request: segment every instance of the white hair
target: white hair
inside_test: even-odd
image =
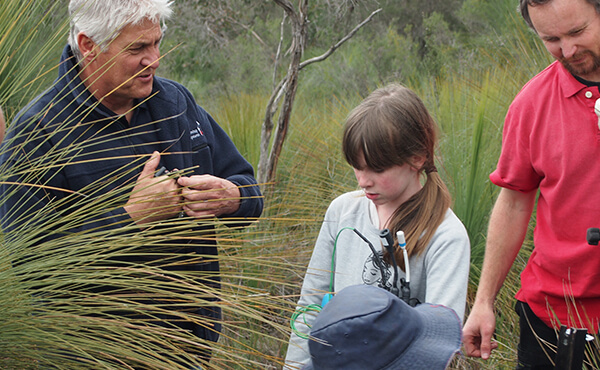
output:
[[[83,33],[95,42],[100,48],[102,52],[106,51],[110,42],[114,40],[125,26],[139,24],[145,20],[149,20],[156,23],[162,22],[163,33],[166,28],[164,21],[172,15],[172,0],[71,0],[69,4],[69,12],[71,19],[70,35],[68,41],[78,62],[83,58],[77,42],[77,34]]]

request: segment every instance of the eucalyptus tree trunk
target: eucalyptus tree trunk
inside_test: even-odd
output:
[[[274,181],[278,162],[287,134],[290,122],[293,105],[297,90],[299,73],[301,69],[310,64],[325,60],[362,27],[372,19],[381,9],[375,11],[359,24],[348,34],[331,47],[328,51],[320,56],[301,62],[306,43],[308,20],[307,16],[308,0],[299,0],[297,9],[289,0],[272,0],[285,11],[281,26],[281,36],[275,63],[274,74],[274,82],[276,78],[278,64],[280,60],[286,19],[289,19],[292,39],[289,51],[291,56],[286,75],[279,83],[275,84],[270,98],[267,104],[261,134],[260,155],[257,172],[257,179],[263,188]],[[274,123],[274,116],[280,110],[276,127]]]
[[[275,88],[268,102],[261,133],[261,147],[257,175],[257,179],[260,184],[271,182],[274,178],[277,164],[287,133],[293,105],[297,89],[300,64],[306,42],[308,0],[300,0],[297,10],[289,0],[273,0],[276,4],[283,8],[285,13],[284,18],[289,18],[292,33],[291,58],[286,76]],[[275,131],[275,136],[269,151],[274,126],[273,119],[282,97],[281,110]]]

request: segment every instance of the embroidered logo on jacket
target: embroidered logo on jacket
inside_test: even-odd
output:
[[[204,135],[203,130],[202,130],[199,122],[197,120],[196,122],[196,128],[190,131],[191,141],[192,139],[192,141],[197,139]]]

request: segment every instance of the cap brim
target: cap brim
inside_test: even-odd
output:
[[[403,355],[385,367],[384,369],[445,369],[454,356],[460,349],[462,338],[461,321],[453,310],[441,305],[422,304],[417,306],[413,309],[418,310],[425,324],[424,330],[412,342]]]

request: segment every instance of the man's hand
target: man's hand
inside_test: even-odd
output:
[[[155,177],[155,172],[160,160],[160,154],[155,151],[150,159],[145,165],[141,173],[138,178],[127,203],[124,207],[132,219],[138,224],[143,224],[148,222],[162,220],[174,217],[182,210],[181,205],[182,198],[180,193],[180,189],[176,181],[166,176],[161,176]]]
[[[479,305],[475,304],[463,328],[463,342],[466,356],[479,357],[485,360],[489,358],[492,350],[498,348],[498,343],[492,340],[495,327],[495,316],[492,308],[482,304]]]
[[[183,210],[189,217],[198,218],[213,216],[219,216],[236,212],[239,208],[240,204],[240,192],[237,186],[228,180],[210,175],[195,175],[188,177],[182,177],[178,179],[178,184],[182,187],[181,192],[184,201]]]

